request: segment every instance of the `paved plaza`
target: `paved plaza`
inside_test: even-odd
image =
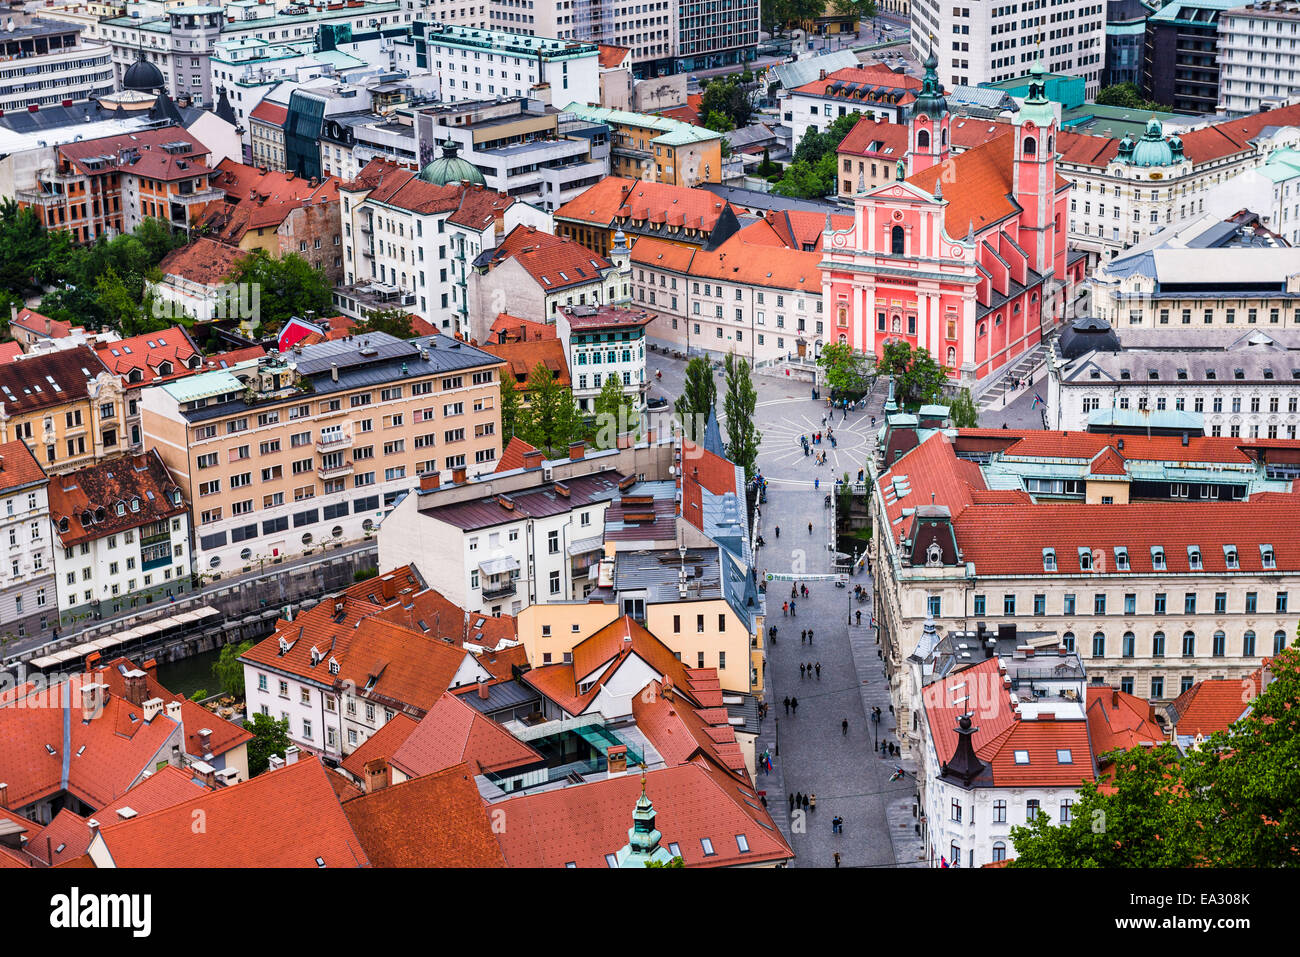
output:
[[[770,710],[757,746],[773,753],[773,773],[759,773],[757,787],[765,791],[770,810],[796,853],[795,867],[834,867],[833,853],[841,854],[841,866],[922,866],[912,811],[916,787],[910,776],[888,781],[897,765],[914,772],[910,762],[882,756],[873,749],[880,739],[897,743],[887,684],[878,655],[870,604],[853,601],[852,583],[871,589],[870,576],[860,571],[843,590],[830,581],[809,583],[809,599],[797,598],[794,618],[782,613],[782,601],[789,601],[791,582],[775,581],[768,586],[767,623],[778,627],[777,642],[768,646],[766,677]],[[881,396],[863,412],[836,413],[831,423],[838,446],[823,442],[828,465],[815,467],[812,456],[804,456],[798,438],[821,429],[827,403],[812,400],[808,383],[757,374],[756,422],[763,436],[758,464],[770,487],[756,529],[768,543],[757,552],[758,574],[829,574],[833,562],[831,512],[824,505],[826,490],[846,471],[853,480],[865,466],[874,435],[870,416],[880,417]],[[653,354],[649,367],[663,371],[663,380],[652,380],[650,394],[675,399],[680,393],[684,363]],[[816,794],[816,811],[791,816],[790,794]],[[782,700],[788,696],[799,699],[798,710],[787,715]],[[831,821],[837,815],[844,819],[843,834],[832,834]],[[814,663],[813,676],[800,678],[799,663]],[[882,719],[877,727],[869,719],[872,707],[881,707]],[[801,644],[800,631],[813,629],[813,644]],[[719,407],[725,390],[722,375],[717,376]],[[858,609],[862,611],[862,625],[849,623]]]

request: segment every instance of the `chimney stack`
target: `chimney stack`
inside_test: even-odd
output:
[[[1118,689],[1112,689],[1112,709],[1118,709],[1119,703],[1119,693]]]
[[[453,485],[461,485],[466,484],[466,478],[467,472],[466,467],[462,466],[453,469]]]
[[[332,362],[330,366],[331,378],[334,383],[339,382],[338,369],[338,364]]]
[[[489,697],[488,683],[486,679],[480,678],[477,683],[477,691],[478,697],[482,700],[487,700]]]
[[[440,489],[440,473],[437,471],[429,471],[424,473],[420,477],[420,489],[423,491],[430,491]]]
[[[297,763],[301,751],[296,745],[292,745],[285,749],[284,760],[286,765],[292,765]]]
[[[611,778],[625,775],[627,771],[627,749],[625,745],[614,745],[609,748],[607,753],[608,769],[608,776]]]
[[[156,697],[145,700],[142,705],[144,713],[144,722],[149,723],[160,714],[162,713],[165,705],[163,699]]]
[[[7,791],[8,787],[7,783],[0,783],[0,808],[8,808],[8,798]]]
[[[389,768],[384,758],[376,758],[369,761],[364,765],[363,772],[364,777],[363,784],[364,790],[369,793],[386,788],[389,783]]]
[[[268,770],[277,770],[285,767],[285,759],[279,755],[271,754],[268,759]]]
[[[212,730],[205,728],[198,730],[199,743],[202,756],[206,759],[211,756],[211,738]]]
[[[540,450],[531,450],[524,453],[523,457],[524,463],[524,468],[527,470],[535,469],[541,467],[544,457],[544,452]]]
[[[125,672],[125,697],[127,701],[136,706],[142,706],[147,697],[147,674],[138,668]]]
[[[585,456],[585,442],[578,441],[570,443],[568,456],[571,461],[582,460]]]

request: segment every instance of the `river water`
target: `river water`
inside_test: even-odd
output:
[[[221,691],[220,683],[212,669],[219,657],[220,650],[216,649],[173,662],[165,663],[160,662],[158,666],[158,682],[176,695],[188,698],[197,690],[206,689],[210,695]]]

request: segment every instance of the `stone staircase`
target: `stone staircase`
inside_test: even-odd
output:
[[[1013,378],[1028,379],[1044,365],[1049,347],[1047,343],[1042,342],[1004,366],[976,387],[978,391],[973,397],[979,410],[983,411],[1003,404],[1003,397],[1013,394],[1010,384]]]

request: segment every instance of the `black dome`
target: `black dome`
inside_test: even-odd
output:
[[[1073,321],[1060,333],[1059,346],[1060,355],[1065,359],[1073,359],[1092,351],[1116,352],[1121,350],[1120,340],[1106,320],[1094,317],[1085,317]]]
[[[144,92],[155,92],[164,88],[166,84],[162,73],[156,66],[143,59],[139,59],[126,70],[123,80],[123,89]]]

